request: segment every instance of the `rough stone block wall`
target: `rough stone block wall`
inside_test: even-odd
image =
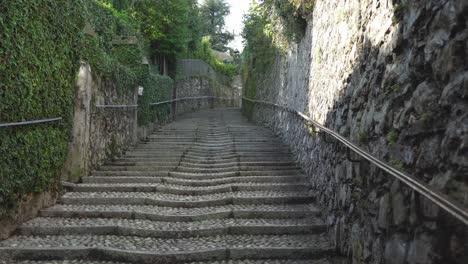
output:
[[[233,100],[208,99],[181,101],[177,103],[177,114],[181,114],[199,110],[202,109],[206,109],[214,107],[240,107],[240,89],[235,80],[232,84],[226,85],[209,78],[201,76],[193,76],[182,79],[176,82],[177,98],[213,96],[228,98],[233,98]]]
[[[466,208],[468,204],[468,63],[468,2],[451,0],[404,1],[354,0],[315,1],[313,14],[308,19],[306,34],[300,43],[290,48],[287,56],[279,56],[269,73],[258,82],[256,99],[275,102],[305,113],[363,147],[375,156],[424,181],[432,187],[445,193]],[[317,197],[329,226],[330,235],[341,253],[350,257],[353,263],[393,263],[397,264],[448,263],[468,263],[468,228],[446,214],[436,206],[376,167],[364,161],[357,163],[347,161],[345,148],[335,143],[326,143],[322,137],[312,135],[300,120],[292,114],[257,105],[254,110],[253,119],[270,127],[289,144],[308,175],[313,188],[311,193]]]
[[[70,145],[69,156],[63,172],[63,181],[78,182],[82,176],[86,176],[93,170],[97,168],[107,160],[120,154],[130,146],[137,143],[137,135],[138,131],[137,122],[137,108],[133,107],[123,108],[98,108],[97,105],[137,105],[138,97],[136,89],[130,89],[124,93],[122,92],[118,93],[116,87],[112,82],[103,80],[93,75],[88,64],[83,64],[81,68],[77,84],[74,101],[74,123],[72,141]]]
[[[94,104],[103,105],[138,105],[138,97],[136,89],[130,89],[123,94],[118,94],[115,87],[112,82],[105,82],[99,79],[95,83],[97,89],[93,89],[93,102],[91,106],[90,149],[90,162],[89,166],[93,169],[102,164],[103,162],[120,154],[130,146],[137,143],[137,107],[121,108],[96,108]]]

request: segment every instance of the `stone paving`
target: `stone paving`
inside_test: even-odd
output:
[[[218,109],[190,114],[154,133],[148,141],[131,149],[124,155],[106,164],[89,176],[83,178],[83,183],[70,186],[71,191],[64,194],[56,206],[42,210],[39,217],[21,225],[16,236],[0,243],[0,263],[96,263],[224,263],[271,263],[275,264],[292,263],[306,263],[329,264],[333,253],[333,248],[324,234],[326,227],[320,218],[304,176],[292,159],[287,148],[266,129],[249,124],[242,118],[238,109]]]

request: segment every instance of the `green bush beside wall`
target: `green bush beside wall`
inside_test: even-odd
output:
[[[155,106],[151,106],[150,104],[162,101],[166,101],[171,99],[171,94],[174,83],[172,79],[166,76],[154,75],[148,75],[143,84],[144,90],[144,94],[139,99],[138,124],[141,126],[145,126],[157,120],[164,121],[168,118],[170,109],[170,104],[161,105]]]

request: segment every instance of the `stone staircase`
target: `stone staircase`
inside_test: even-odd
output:
[[[71,187],[72,191],[64,194],[58,205],[41,211],[40,217],[23,224],[19,229],[16,236],[0,243],[0,263],[305,263],[330,264],[333,253],[332,247],[324,235],[326,226],[318,217],[319,212],[313,203],[307,182],[301,170],[294,162],[287,148],[267,130],[248,123],[242,118],[238,109],[215,109],[190,114],[154,133],[148,142],[140,144],[121,157],[104,165],[89,177],[84,177],[82,183]]]

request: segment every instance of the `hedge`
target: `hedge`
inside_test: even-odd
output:
[[[145,81],[142,86],[144,87],[144,92],[143,96],[139,98],[138,125],[145,126],[152,122],[158,121],[164,121],[168,118],[170,109],[170,104],[165,105],[151,106],[150,104],[155,102],[166,101],[171,99],[171,93],[174,83],[172,79],[166,76],[154,75],[150,74],[152,75],[148,75]]]

